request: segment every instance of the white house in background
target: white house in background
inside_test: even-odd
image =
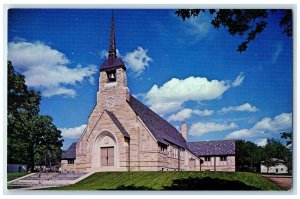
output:
[[[285,163],[284,161],[279,159],[274,159],[277,160],[278,164],[278,165],[270,167],[269,170],[269,172],[266,166],[262,164],[261,165],[261,173],[265,173],[280,174],[286,174],[288,173],[288,169],[286,165],[283,163]]]

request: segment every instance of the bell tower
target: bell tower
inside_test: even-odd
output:
[[[126,67],[121,58],[117,58],[116,47],[115,37],[114,20],[114,15],[112,12],[111,25],[110,37],[109,52],[108,57],[105,62],[101,65],[100,70],[99,85],[99,89],[97,93],[97,105],[104,109],[112,111],[122,104],[127,102],[125,101],[129,99],[129,90],[127,86]]]

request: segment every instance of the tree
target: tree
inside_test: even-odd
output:
[[[283,34],[285,34],[289,37],[292,37],[293,28],[292,19],[292,10],[290,9],[281,10],[251,9],[196,9],[177,9],[175,14],[183,19],[183,21],[192,17],[197,17],[201,12],[205,12],[209,13],[214,16],[213,21],[212,19],[211,24],[217,29],[223,26],[231,35],[235,35],[244,36],[244,41],[238,45],[237,51],[241,53],[246,50],[250,42],[255,40],[256,36],[262,32],[263,32],[267,25],[267,19],[271,14],[276,12],[280,12],[281,18],[279,24],[283,29]]]
[[[8,152],[8,163],[18,163],[27,164],[31,171],[34,171],[34,166],[37,161],[37,157],[42,155],[47,156],[52,158],[56,157],[56,159],[60,157],[61,151],[60,147],[62,146],[63,141],[61,133],[53,123],[52,117],[48,116],[39,115],[39,106],[41,98],[40,93],[33,90],[29,90],[26,85],[24,76],[16,72],[13,67],[11,62],[8,62],[8,126],[7,130],[8,144],[7,148]]]
[[[26,137],[27,127],[27,123],[33,116],[38,114],[39,110],[39,106],[41,97],[40,97],[39,93],[32,90],[28,90],[26,85],[24,76],[16,72],[13,67],[11,62],[9,60],[8,65],[8,124],[7,128],[8,132],[7,134],[8,142],[8,163],[27,163],[26,159],[27,153],[27,143],[23,141]]]
[[[63,141],[62,139],[61,132],[52,122],[52,118],[50,116],[38,115],[28,122],[30,125],[27,138],[28,148],[29,153],[28,157],[30,167],[33,172],[35,163],[40,161],[41,157],[49,160],[51,156],[59,156],[61,153],[61,149]]]
[[[292,145],[292,132],[288,132],[287,134],[287,132],[283,132],[282,134],[281,132],[281,137],[282,139],[286,139],[286,145],[287,147],[291,147]]]
[[[263,148],[257,145],[250,141],[241,140],[237,140],[236,143],[236,170],[239,171],[245,171],[256,172],[260,170],[260,163],[263,159],[263,155],[262,157],[263,152]]]
[[[287,166],[290,172],[292,169],[292,147],[293,135],[292,137],[293,133],[291,132],[284,132],[282,133],[281,134],[281,138],[286,140],[286,142],[285,146],[289,149],[290,153],[290,154],[287,158]]]

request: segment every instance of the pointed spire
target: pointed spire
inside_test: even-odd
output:
[[[126,72],[126,67],[121,58],[117,58],[116,47],[115,37],[114,20],[114,14],[112,10],[111,26],[110,39],[109,51],[108,55],[108,59],[101,65],[100,70],[101,71],[107,71],[119,68],[123,68]]]
[[[111,27],[110,38],[109,54],[109,58],[116,58],[116,48],[115,37],[114,22],[114,13],[112,9]]]

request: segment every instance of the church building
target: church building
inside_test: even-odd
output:
[[[97,93],[97,102],[92,112],[89,117],[87,126],[78,141],[72,144],[66,152],[62,155],[61,166],[62,172],[85,172],[108,171],[204,171],[208,170],[215,171],[235,171],[235,144],[234,140],[211,141],[201,142],[187,142],[187,127],[184,122],[181,127],[181,133],[173,126],[130,94],[127,83],[126,71],[126,67],[122,59],[118,58],[116,52],[116,48],[114,24],[114,17],[112,17],[110,37],[109,54],[107,60],[100,66],[99,89]]]

